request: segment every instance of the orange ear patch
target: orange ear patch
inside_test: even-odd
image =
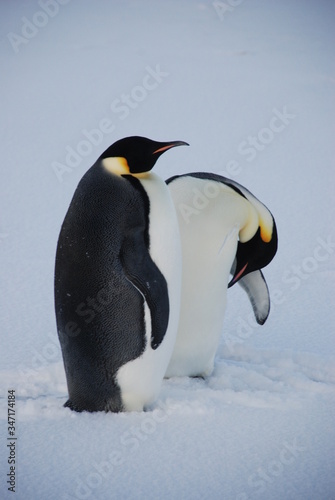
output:
[[[129,168],[126,158],[122,157],[107,157],[109,158],[104,158],[102,161],[102,165],[103,165],[105,169],[111,173],[118,175],[123,175],[128,174],[130,173]]]
[[[261,221],[260,226],[260,234],[261,238],[265,243],[269,243],[271,241],[272,237],[272,228],[265,227],[263,223]]]

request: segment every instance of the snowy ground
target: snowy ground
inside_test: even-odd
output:
[[[334,189],[334,1],[249,0],[216,2],[184,1],[27,1],[0,2],[1,90],[2,100],[0,120],[2,142],[0,239],[2,296],[1,305],[1,368],[0,497],[30,500],[101,499],[219,499],[330,500],[335,498],[334,354],[334,280],[335,272]],[[108,145],[126,135],[143,135],[158,140],[185,140],[192,145],[162,156],[154,170],[165,178],[178,173],[203,170],[224,173],[252,190],[274,213],[278,226],[280,247],[277,256],[264,272],[272,296],[272,311],[264,327],[255,326],[247,297],[238,286],[230,290],[224,329],[213,375],[206,380],[182,378],[164,381],[159,399],[148,412],[124,414],[75,414],[62,406],[66,399],[66,385],[56,332],[53,307],[53,272],[55,249],[60,226],[75,188],[82,175]],[[7,390],[16,390],[15,494],[7,490],[8,459]],[[273,117],[284,114],[281,123]]]

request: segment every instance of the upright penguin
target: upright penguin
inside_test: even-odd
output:
[[[173,348],[179,319],[181,276],[181,254],[178,222],[169,190],[161,178],[150,171],[161,154],[174,147],[188,144],[182,141],[158,142],[135,136],[119,140],[107,149],[82,178],[75,192],[61,229],[57,247],[55,269],[55,307],[58,333],[61,346],[70,399],[64,405],[76,411],[140,411],[157,397]]]
[[[183,260],[181,305],[179,326],[176,342],[167,371],[165,376],[207,376],[213,371],[214,359],[221,336],[226,303],[227,288],[238,282],[248,294],[258,323],[263,324],[269,314],[270,302],[268,289],[263,275],[260,269],[266,266],[273,258],[277,250],[277,233],[275,221],[269,210],[243,186],[222,176],[209,173],[192,173],[169,178],[167,182],[177,211],[181,236]],[[233,278],[228,282],[231,271]]]

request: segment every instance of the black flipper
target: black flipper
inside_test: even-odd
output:
[[[127,278],[132,285],[142,294],[150,309],[152,329],[151,336],[151,345],[152,349],[156,349],[161,343],[167,330],[169,319],[169,303],[167,282],[165,278],[151,258],[148,250],[145,246],[141,232],[136,232],[124,240],[122,247],[120,256],[123,268]]]
[[[261,325],[265,323],[270,311],[270,301],[269,292],[263,273],[259,270],[250,273],[242,277],[238,282],[241,287],[246,291],[251,302],[257,323]]]

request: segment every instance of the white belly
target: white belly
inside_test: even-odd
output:
[[[169,184],[179,221],[182,245],[183,263],[180,320],[176,342],[170,362],[165,376],[194,376],[209,375],[213,369],[214,359],[222,332],[226,302],[227,286],[231,267],[235,257],[239,231],[249,216],[250,208],[248,202],[230,188],[217,182],[185,177]]]
[[[168,287],[170,313],[168,327],[163,340],[157,349],[153,350],[151,346],[151,317],[149,308],[145,303],[146,348],[144,352],[139,358],[127,363],[120,368],[117,375],[117,380],[121,390],[123,404],[126,411],[142,411],[144,406],[151,403],[156,399],[172,353],[175,342],[178,326],[180,305],[181,283],[181,251],[178,221],[170,193],[164,181],[155,174],[152,173],[138,176],[149,197],[150,203],[149,225],[150,247],[150,256],[165,277]]]

